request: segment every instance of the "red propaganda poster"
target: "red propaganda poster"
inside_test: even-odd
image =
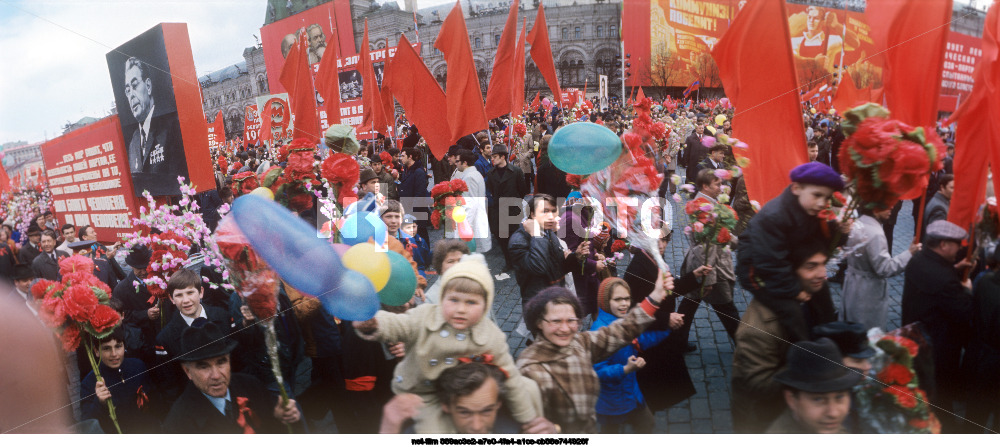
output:
[[[90,225],[95,228],[98,240],[105,242],[115,241],[128,234],[133,232],[132,218],[137,215],[137,200],[134,196],[126,148],[118,115],[112,116],[43,143],[42,154],[57,220],[79,226]]]
[[[246,106],[245,112],[244,135],[244,140],[246,144],[256,144],[259,140],[259,135],[262,124],[260,118],[257,105],[252,105]]]
[[[260,129],[259,134],[262,139],[270,141],[274,141],[291,137],[291,111],[289,107],[287,93],[271,95],[264,95],[256,97],[256,108],[260,111]]]
[[[822,83],[829,82],[834,78],[830,75],[839,71],[839,67],[845,67],[858,89],[871,88],[880,88],[882,84],[883,63],[880,58],[875,57],[876,49],[864,11],[839,8],[828,8],[791,3],[787,3],[791,44],[799,80],[804,89],[812,89],[817,82]]]
[[[943,111],[954,111],[958,103],[971,93],[973,85],[973,72],[976,64],[982,55],[982,39],[957,32],[951,32],[945,49],[939,109]]]
[[[214,178],[208,145],[208,130],[201,102],[200,85],[197,78],[186,24],[161,23],[110,52],[106,56],[122,133],[125,139],[128,169],[131,174],[134,196],[141,196],[144,190],[156,196],[180,195],[178,177],[185,177],[198,186],[198,192],[213,188]]]

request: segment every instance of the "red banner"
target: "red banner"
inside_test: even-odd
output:
[[[259,136],[261,127],[261,123],[257,105],[250,105],[245,108],[244,138],[245,144],[249,145],[252,144],[256,144],[259,140]]]
[[[950,32],[944,56],[941,96],[967,97],[972,92],[973,84],[973,74],[975,66],[982,54],[982,39],[957,32]]]
[[[137,200],[131,192],[133,188],[124,139],[117,114],[44,143],[41,148],[57,220],[78,226],[90,225],[95,228],[98,240],[106,242],[118,240],[125,235],[133,232],[132,218],[137,215]]]

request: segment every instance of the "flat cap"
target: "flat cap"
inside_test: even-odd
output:
[[[948,240],[954,240],[959,241],[964,240],[967,236],[967,231],[955,224],[946,220],[938,220],[931,223],[927,228],[927,236],[939,239]]]

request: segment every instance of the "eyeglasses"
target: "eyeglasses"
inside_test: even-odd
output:
[[[560,327],[567,324],[570,328],[578,327],[580,323],[580,319],[556,320],[549,320],[542,318],[544,319],[540,319],[545,322],[553,325],[557,327]]]

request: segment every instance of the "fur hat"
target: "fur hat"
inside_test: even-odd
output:
[[[598,308],[605,311],[605,312],[612,313],[609,308],[609,305],[612,293],[615,286],[623,286],[626,290],[630,291],[629,285],[622,278],[616,277],[610,277],[605,279],[600,283],[597,294],[597,302]]]
[[[480,283],[487,293],[486,302],[487,309],[491,308],[495,293],[494,282],[489,270],[484,255],[478,254],[464,255],[459,262],[447,270],[440,280],[442,285],[442,294],[449,281],[454,278],[461,277],[470,279]]]

